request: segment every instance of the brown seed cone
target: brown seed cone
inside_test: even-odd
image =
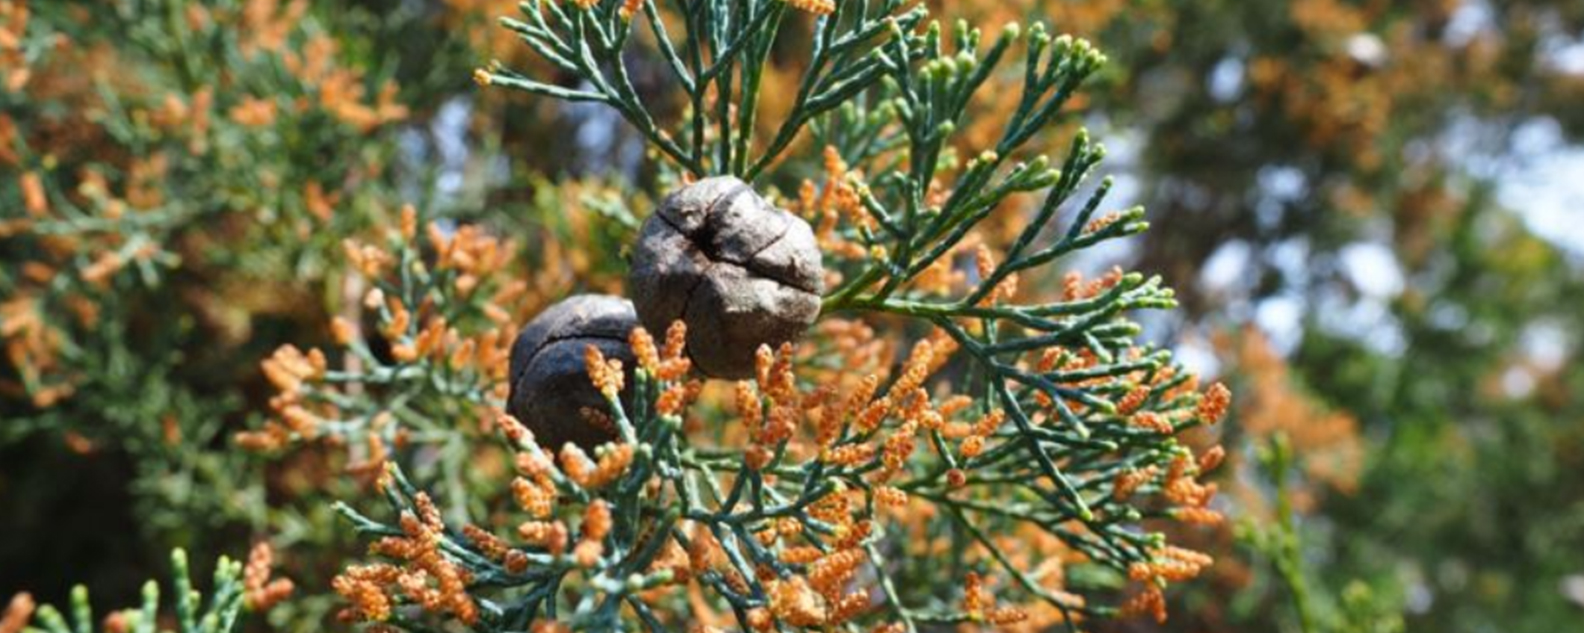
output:
[[[769,204],[744,182],[728,175],[705,179],[672,193],[645,223],[634,252],[629,287],[639,318],[650,331],[663,331],[678,318],[688,323],[687,349],[695,367],[714,378],[740,379],[752,376],[756,350],[762,345],[776,346],[797,339],[817,318],[824,288],[821,255],[811,228],[804,220]]]
[[[605,414],[610,410],[608,404],[591,382],[585,363],[585,348],[593,344],[608,358],[621,360],[630,386],[632,368],[637,364],[628,343],[628,335],[638,324],[631,302],[617,297],[591,294],[571,296],[543,311],[522,329],[514,342],[510,356],[510,392],[506,410],[531,430],[542,449],[558,452],[565,443],[571,442],[588,451],[603,443],[616,439],[615,430],[592,423],[581,412],[586,408]]]

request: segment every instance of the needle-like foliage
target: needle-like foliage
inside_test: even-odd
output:
[[[1039,628],[1124,612],[1164,616],[1163,586],[1194,577],[1210,558],[1166,543],[1150,521],[1215,522],[1214,487],[1194,480],[1220,460],[1218,450],[1197,457],[1176,435],[1220,419],[1229,396],[1218,384],[1201,394],[1165,351],[1138,344],[1129,312],[1175,305],[1159,281],[1115,271],[1090,281],[1070,272],[1053,294],[1019,290],[1019,279],[1054,280],[1051,267],[1074,252],[1146,229],[1139,209],[1099,214],[1109,181],[1080,194],[1105,151],[1078,130],[1059,160],[1038,154],[1037,138],[1057,130],[1070,96],[1105,60],[1084,41],[1007,24],[991,44],[963,22],[948,30],[900,2],[648,2],[529,2],[503,23],[570,81],[551,83],[495,66],[477,73],[478,81],[560,99],[608,104],[687,178],[730,173],[763,188],[786,156],[810,135],[825,143],[826,178],[799,191],[797,210],[816,219],[834,283],[823,300],[822,323],[801,347],[761,348],[755,376],[724,393],[690,376],[684,323],[673,325],[663,347],[641,329],[633,332],[634,372],[590,349],[586,371],[610,407],[586,415],[618,438],[590,454],[570,443],[553,455],[509,415],[487,413],[484,428],[499,428],[516,454],[510,534],[491,529],[501,512],[469,522],[452,519],[393,462],[379,480],[395,518],[386,522],[341,506],[384,562],[350,567],[336,580],[352,618],[421,630],[435,616],[493,632],[542,627],[661,630],[732,623],[746,630],[877,628],[902,632],[968,622]],[[816,13],[796,94],[779,122],[761,122],[759,85],[796,7]],[[976,112],[975,96],[992,85],[1021,92],[989,148],[965,148],[956,133]],[[659,60],[681,97],[682,114],[666,118],[640,98],[629,66],[643,55]],[[1012,228],[994,235],[989,226],[997,213]],[[893,365],[900,344],[912,349]]]
[[[11,599],[0,619],[0,631],[19,631],[25,633],[85,633],[90,631],[152,633],[158,630],[176,633],[228,633],[237,629],[244,612],[266,610],[292,591],[291,582],[279,579],[269,583],[271,553],[266,545],[255,548],[247,564],[222,557],[216,562],[212,586],[207,600],[192,584],[187,553],[177,548],[170,555],[174,603],[173,619],[160,617],[160,585],[152,579],[142,586],[142,603],[139,607],[112,612],[100,622],[96,622],[86,587],[78,585],[71,592],[68,614],[51,605],[36,606],[28,594],[19,594]]]

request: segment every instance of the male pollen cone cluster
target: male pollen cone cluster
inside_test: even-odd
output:
[[[606,412],[608,405],[589,379],[584,356],[586,347],[594,345],[608,359],[620,360],[629,375],[636,362],[626,341],[640,321],[649,331],[664,331],[676,320],[687,322],[687,349],[694,367],[707,376],[739,380],[753,375],[757,349],[795,341],[817,318],[824,289],[821,256],[812,230],[804,220],[767,202],[746,183],[730,175],[702,179],[669,195],[643,226],[633,257],[628,285],[634,301],[606,295],[575,295],[555,304],[533,319],[519,334],[511,351],[508,411],[532,431],[540,445],[556,452],[568,441],[588,450],[615,438],[614,430],[583,411]]]

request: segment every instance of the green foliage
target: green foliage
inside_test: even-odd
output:
[[[1276,522],[1266,525],[1249,520],[1239,526],[1241,539],[1272,563],[1286,591],[1290,592],[1296,628],[1303,633],[1351,632],[1386,633],[1401,633],[1404,629],[1401,606],[1381,597],[1378,590],[1359,580],[1350,581],[1336,597],[1314,586],[1305,550],[1306,543],[1299,525],[1288,482],[1295,459],[1290,441],[1283,435],[1277,435],[1267,445],[1260,448],[1261,469],[1270,477],[1275,499]]]
[[[656,5],[646,2],[644,18],[692,110],[675,142],[636,97],[622,52],[639,19],[620,3],[523,4],[526,21],[505,20],[539,55],[593,87],[568,90],[494,66],[478,80],[562,100],[602,102],[618,111],[671,160],[693,174],[736,173],[752,179],[777,160],[809,120],[858,142],[832,148],[847,164],[885,176],[825,184],[852,190],[860,218],[837,234],[869,253],[825,300],[825,314],[892,315],[945,332],[921,341],[900,371],[870,377],[845,410],[817,416],[812,438],[796,422],[805,408],[835,405],[841,373],[817,396],[813,377],[794,373],[791,351],[762,349],[757,380],[737,384],[737,423],[708,412],[709,426],[682,432],[691,387],[682,374],[641,360],[628,404],[617,398],[620,370],[591,355],[590,379],[606,393],[617,441],[598,448],[598,467],[574,445],[549,455],[513,420],[499,421],[518,454],[514,496],[529,518],[512,539],[458,520],[393,465],[382,482],[394,519],[374,520],[343,504],[342,510],[389,563],[350,567],[335,583],[358,618],[420,631],[435,617],[486,630],[519,630],[542,618],[590,630],[662,630],[687,621],[683,572],[660,558],[670,551],[693,551],[691,567],[711,600],[744,628],[851,626],[894,619],[902,629],[975,621],[1014,623],[1028,614],[985,604],[980,571],[1013,579],[1002,602],[1037,602],[1072,629],[1077,616],[1115,615],[1116,608],[1073,596],[1117,596],[1128,574],[1158,596],[1167,579],[1149,569],[1172,556],[1162,534],[1141,529],[1142,520],[1175,518],[1175,506],[1201,507],[1208,498],[1182,492],[1197,472],[1192,452],[1171,436],[1216,420],[1221,410],[1193,392],[1166,352],[1138,347],[1131,310],[1172,307],[1171,293],[1139,275],[1116,275],[1068,296],[1022,302],[1010,289],[1016,274],[1033,274],[1074,252],[1145,229],[1137,209],[1094,218],[1109,185],[1098,186],[1053,240],[1048,231],[1104,154],[1080,131],[1059,169],[1044,155],[1012,163],[1034,136],[1051,127],[1074,90],[1104,59],[1086,43],[1032,28],[1023,47],[1022,96],[993,149],[961,166],[947,148],[971,101],[1022,35],[1015,24],[981,52],[981,33],[960,22],[948,37],[922,8],[896,15],[900,3],[844,4],[816,19],[799,95],[763,153],[750,157],[758,84],[787,4],[770,1],[675,7],[689,27],[680,42],[668,40]],[[433,308],[409,319],[400,309],[380,313],[382,329],[397,349],[456,311],[398,241],[395,258],[364,250],[359,267],[372,276],[388,272],[366,262],[390,260],[399,283],[381,286],[383,302]],[[964,240],[1016,194],[1044,194],[1044,202],[1020,222],[998,265],[982,250],[977,278],[954,300],[914,282],[928,269],[957,261]],[[401,410],[407,397],[383,392],[380,375],[409,376],[415,385],[445,386],[445,369],[419,361],[357,377],[313,369],[310,356],[303,386],[284,380],[282,398],[315,397],[345,378],[372,388],[335,405],[336,414]],[[1073,582],[1051,584],[1001,541],[1026,529],[1040,531],[1087,562]],[[877,508],[911,497],[952,521],[887,529]],[[949,390],[967,395],[966,411],[988,420],[949,437],[930,393]],[[960,380],[925,382],[958,347],[971,359]],[[884,600],[845,586],[861,566]],[[842,367],[842,354],[816,343],[812,364]],[[453,484],[438,498],[455,508],[470,491]],[[923,562],[936,540],[952,544],[943,561]],[[394,426],[422,434],[426,420],[397,417]],[[1191,556],[1174,579],[1184,580],[1204,564]],[[707,82],[718,105],[713,120],[704,107]],[[340,432],[334,424],[293,424],[285,427]],[[668,362],[683,362],[683,350],[668,345]],[[1118,479],[1129,472],[1139,479],[1124,492]],[[954,448],[966,431],[977,448]],[[724,563],[698,562],[717,549]],[[918,440],[934,450],[915,455]]]
[[[0,331],[8,352],[0,364],[0,503],[15,509],[0,556],[0,586],[62,593],[69,578],[125,595],[136,589],[126,583],[175,543],[207,556],[269,531],[303,539],[304,512],[270,506],[266,463],[227,449],[229,437],[256,408],[257,361],[286,339],[324,337],[323,314],[335,307],[341,239],[393,214],[398,146],[393,123],[406,111],[385,88],[392,72],[349,33],[370,16],[265,3],[128,0],[108,3],[6,2],[7,35],[16,28],[23,63],[5,68],[11,83],[0,95],[0,304]],[[96,521],[69,525],[41,512],[93,499]],[[358,33],[382,44],[424,22],[408,15]],[[29,467],[72,468],[76,488],[57,487]],[[310,539],[333,542],[333,534],[321,527]]]
[[[103,630],[139,633],[153,633],[158,630],[180,633],[226,633],[236,630],[246,607],[242,578],[243,564],[223,557],[217,561],[210,595],[207,601],[191,584],[187,555],[182,549],[172,551],[170,559],[173,578],[171,588],[175,595],[174,608],[175,629],[160,629],[160,586],[152,579],[142,586],[142,606],[115,612],[107,618]],[[33,619],[35,624],[21,629],[29,633],[80,633],[96,630],[96,624],[86,587],[79,585],[72,590],[69,617],[50,604],[39,607]]]
[[[660,122],[633,87],[624,50],[643,41],[633,37],[637,15],[627,15],[627,2],[591,2],[587,8],[533,0],[520,5],[525,21],[506,17],[502,22],[546,61],[589,84],[588,88],[568,89],[540,81],[498,65],[476,75],[482,84],[496,84],[558,99],[601,103],[613,107],[654,146],[692,175],[733,174],[752,182],[778,159],[807,124],[878,84],[890,66],[894,73],[918,60],[923,35],[909,33],[927,16],[923,6],[899,13],[903,0],[834,3],[834,10],[818,20],[809,57],[792,107],[766,147],[754,156],[752,147],[763,77],[789,6],[787,2],[701,3],[678,8],[686,28],[677,41],[666,29],[659,5],[653,0],[638,3],[652,35],[650,54],[659,54],[688,105],[688,114],[673,126]],[[900,57],[889,58],[876,47],[883,41],[901,42]]]
[[[893,0],[838,2],[813,21],[799,12],[820,2],[618,2],[531,2],[501,30],[477,3],[394,0],[338,2],[146,0],[82,3],[0,3],[0,408],[0,590],[25,587],[65,600],[68,578],[127,600],[173,544],[204,558],[266,534],[286,544],[310,591],[276,619],[288,628],[326,627],[328,578],[360,549],[325,499],[361,496],[370,436],[378,436],[417,487],[437,493],[449,524],[507,513],[504,467],[479,409],[495,399],[479,369],[395,360],[391,346],[415,342],[420,322],[388,337],[389,305],[361,309],[366,281],[413,302],[432,294],[469,338],[510,325],[477,318],[486,300],[428,280],[436,247],[401,241],[402,276],[360,276],[348,269],[342,240],[384,246],[399,203],[411,200],[450,231],[450,217],[518,238],[502,284],[529,278],[528,298],[506,306],[514,324],[566,291],[620,292],[621,251],[654,198],[684,175],[742,174],[772,196],[821,173],[811,150],[831,146],[844,169],[826,173],[815,194],[846,188],[859,204],[821,238],[851,248],[826,263],[841,276],[826,304],[830,315],[880,323],[904,340],[943,326],[965,352],[940,378],[985,403],[1032,409],[1040,397],[1089,405],[1056,430],[1035,426],[1037,450],[1006,450],[1003,477],[1047,482],[1018,508],[1041,517],[1127,514],[1095,477],[1168,459],[1172,451],[1110,459],[1111,448],[1137,452],[1139,434],[1118,431],[1104,406],[1124,389],[1053,390],[1061,380],[1169,366],[1153,348],[1134,359],[1115,352],[1139,335],[1126,312],[1182,304],[1183,311],[1145,320],[1149,338],[1215,332],[1297,304],[1303,316],[1286,361],[1309,397],[1357,417],[1366,452],[1356,491],[1319,490],[1305,481],[1306,446],[1295,445],[1290,468],[1249,472],[1259,442],[1235,414],[1223,432],[1233,473],[1220,483],[1269,499],[1293,494],[1294,509],[1266,523],[1257,506],[1221,505],[1239,517],[1241,545],[1209,550],[1226,570],[1249,564],[1249,579],[1174,594],[1170,630],[1295,630],[1294,589],[1306,585],[1309,630],[1392,630],[1399,614],[1407,630],[1549,632],[1573,625],[1580,608],[1558,587],[1581,572],[1565,553],[1584,549],[1584,503],[1573,475],[1582,467],[1578,254],[1544,241],[1497,201],[1509,171],[1522,168],[1515,130],[1554,125],[1564,144],[1579,138],[1578,81],[1551,54],[1580,31],[1580,9],[1546,0],[1469,3],[1073,1],[943,3],[977,24],[1044,21],[1103,45],[1109,64],[1074,39],[1049,38],[1033,61],[1034,27],[982,38],[970,29],[931,29],[926,12]],[[328,346],[333,314],[352,320],[361,336],[328,354],[336,381],[310,386],[314,403],[348,405],[341,416],[318,410],[332,441],[258,457],[233,450],[232,433],[278,419],[257,363],[282,345]],[[1129,274],[1096,298],[983,302],[1016,275],[1025,293],[1053,287],[1103,240],[1166,282]],[[1362,294],[1341,258],[1360,243],[1389,249],[1408,287],[1385,298]],[[936,617],[959,605],[930,592],[931,566],[882,550],[902,595]],[[983,277],[968,262],[964,232],[1012,218],[1030,221]],[[1150,209],[1105,215],[1100,144],[1066,124],[1077,109],[1127,170],[1117,189]],[[1033,370],[1033,350],[1051,344],[1112,354],[1094,370]],[[643,145],[656,160],[628,173],[580,139],[601,134]],[[1230,289],[1198,283],[1215,254],[1250,254]],[[458,110],[464,158],[437,149],[438,127]],[[472,90],[467,70],[493,56],[487,80],[527,91],[522,91]],[[1115,569],[1070,569],[1078,584],[1115,585]],[[940,270],[964,272],[970,284],[942,289],[928,282]],[[1039,453],[1079,457],[1048,477]],[[607,127],[588,107],[609,107],[632,126]],[[367,427],[385,407],[399,411],[397,425]],[[620,184],[569,183],[583,169]],[[521,36],[505,47],[484,31]]]
[[[1568,475],[1580,434],[1578,384],[1578,241],[1565,233],[1537,236],[1529,200],[1501,194],[1535,156],[1512,142],[1520,128],[1555,129],[1562,151],[1576,151],[1581,129],[1575,109],[1563,105],[1579,84],[1545,53],[1547,33],[1579,33],[1584,13],[1552,2],[1393,4],[1309,1],[1272,4],[1172,2],[1118,15],[1091,37],[1108,44],[1170,35],[1169,47],[1109,46],[1118,82],[1109,114],[1140,135],[1141,196],[1154,229],[1143,236],[1135,265],[1162,272],[1180,295],[1187,329],[1212,330],[1252,322],[1262,306],[1298,308],[1300,322],[1280,333],[1294,342],[1288,362],[1295,378],[1328,407],[1357,415],[1367,452],[1357,491],[1321,495],[1298,519],[1313,592],[1344,598],[1355,581],[1367,585],[1380,604],[1400,604],[1407,631],[1547,631],[1569,626],[1580,607],[1557,588],[1576,568],[1556,556],[1584,544],[1578,487]],[[1251,586],[1227,626],[1270,631],[1292,611],[1283,592],[1261,593]],[[1344,258],[1359,245],[1389,250],[1392,271],[1371,270],[1362,279],[1399,275],[1406,287],[1385,297],[1370,296]],[[1248,254],[1230,285],[1202,285],[1199,276],[1218,254]],[[1504,376],[1536,380],[1532,393],[1508,394],[1500,384]],[[1552,359],[1543,369],[1527,365],[1537,355]],[[1263,576],[1271,558],[1254,559]]]

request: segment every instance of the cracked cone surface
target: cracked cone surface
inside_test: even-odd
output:
[[[670,194],[645,223],[634,252],[629,287],[639,317],[646,328],[659,332],[677,318],[689,323],[687,345],[696,368],[716,378],[741,379],[752,375],[756,350],[762,345],[775,346],[798,339],[817,317],[824,288],[821,256],[812,229],[800,218],[767,202],[743,181],[729,175],[704,179]]]
[[[511,349],[508,411],[533,432],[538,443],[547,450],[558,451],[568,441],[588,450],[616,438],[613,429],[599,427],[586,419],[582,412],[584,408],[606,413],[609,405],[591,383],[585,364],[585,349],[590,345],[597,347],[606,358],[619,359],[629,372],[636,363],[626,338],[638,322],[631,302],[614,296],[586,294],[572,296],[553,305],[538,315],[521,330]]]

